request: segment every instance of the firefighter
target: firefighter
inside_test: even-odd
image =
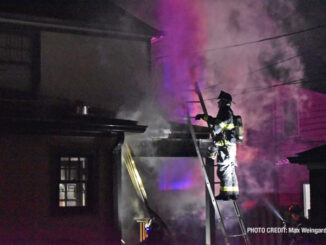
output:
[[[303,233],[301,232],[301,228],[311,228],[312,226],[311,222],[303,216],[302,212],[302,208],[297,204],[291,204],[288,208],[290,219],[286,226],[288,228],[292,227],[293,228],[299,228],[298,232],[292,233],[288,233],[288,236],[286,240],[285,238],[285,244],[296,245],[314,244],[318,244],[312,235],[308,233]]]
[[[218,102],[219,110],[217,115],[215,118],[211,116],[204,114],[200,114],[196,115],[195,119],[198,120],[202,119],[208,122],[208,124],[212,125],[213,140],[212,144],[208,148],[208,152],[207,157],[208,157],[214,160],[217,158],[217,166],[218,164],[217,175],[221,181],[220,188],[220,194],[215,198],[218,200],[227,200],[231,199],[236,200],[239,196],[239,191],[237,178],[235,168],[237,166],[236,159],[236,147],[235,128],[233,120],[233,112],[231,108],[232,96],[228,93],[221,91],[218,97]]]

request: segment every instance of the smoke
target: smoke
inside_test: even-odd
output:
[[[230,48],[230,46],[277,35],[287,31],[282,25],[274,20],[279,10],[285,11],[296,11],[290,1],[273,1],[272,7],[265,1],[255,1],[251,0],[243,1],[188,1],[161,1],[159,8],[159,18],[166,33],[165,38],[159,43],[160,47],[155,48],[158,52],[156,56],[158,63],[164,66],[162,87],[160,95],[163,106],[171,118],[184,112],[180,109],[186,100],[198,100],[195,93],[187,92],[193,85],[195,81],[199,82],[210,115],[216,115],[218,109],[215,100],[207,99],[216,98],[221,89],[233,95],[235,103],[233,107],[235,114],[242,114],[246,132],[253,132],[257,137],[265,138],[265,142],[255,142],[245,146],[244,159],[248,158],[248,155],[255,156],[258,161],[274,154],[265,144],[273,140],[271,133],[273,126],[270,121],[274,112],[274,103],[280,97],[281,89],[280,84],[304,78],[304,66],[299,58],[276,64],[280,60],[295,56],[298,50],[288,39],[283,38]],[[307,97],[295,93],[290,96],[298,102],[305,102]],[[192,114],[202,113],[199,106],[191,105]],[[296,17],[293,22],[300,20]],[[240,154],[238,159],[243,159]]]
[[[205,216],[205,200],[203,176],[196,158],[156,158],[143,157],[137,158],[138,166],[144,182],[144,185],[148,193],[148,201],[150,205],[160,216],[167,225],[172,233],[178,241],[184,242],[188,241],[188,244],[200,244],[203,239],[203,233]]]
[[[299,58],[280,64],[269,69],[258,72],[254,71],[283,57],[292,56],[298,51],[285,39],[280,39],[262,43],[233,48],[222,48],[234,44],[241,43],[275,35],[283,32],[269,15],[262,2],[252,1],[208,1],[162,1],[160,7],[160,19],[167,33],[160,46],[158,58],[165,59],[158,61],[165,65],[162,92],[162,97],[171,97],[168,104],[164,104],[172,114],[176,112],[176,105],[183,105],[185,98],[184,91],[192,87],[193,81],[199,81],[206,99],[216,97],[221,89],[233,94],[236,102],[241,103],[241,106],[236,106],[236,110],[243,113],[247,127],[253,127],[265,120],[263,107],[270,104],[275,97],[276,92],[271,89],[263,92],[263,100],[260,100],[260,106],[253,109],[251,105],[255,105],[259,92],[254,91],[282,81],[294,80],[302,77],[302,65]],[[208,111],[217,112],[216,101],[207,101]],[[191,96],[196,99],[195,95]]]
[[[242,116],[245,128],[245,144],[238,149],[239,175],[241,195],[247,194],[272,193],[277,191],[275,161],[277,153],[273,144],[273,124],[272,119],[275,108],[275,103],[279,98],[282,91],[280,84],[304,78],[304,66],[299,57],[285,62],[278,62],[297,55],[298,51],[296,46],[289,39],[283,38],[231,48],[227,47],[285,33],[290,22],[288,17],[285,27],[282,21],[275,21],[275,13],[291,11],[296,11],[290,1],[235,1],[189,1],[185,0],[175,1],[164,0],[159,2],[159,19],[166,34],[163,40],[154,44],[156,66],[163,65],[162,87],[159,99],[162,106],[167,112],[170,120],[183,115],[182,107],[186,100],[199,100],[194,92],[189,92],[193,87],[193,82],[198,82],[203,94],[209,114],[215,116],[218,110],[215,99],[221,90],[227,91],[233,95],[235,103],[232,107],[235,113]],[[308,98],[295,93],[290,96],[298,102],[304,102]],[[192,104],[190,109],[192,114],[202,113],[200,106]],[[303,23],[296,15],[292,22]],[[269,6],[269,2],[273,2],[273,6]]]
[[[256,193],[273,192],[277,190],[275,182],[275,161],[277,153],[273,144],[273,124],[272,119],[275,108],[275,103],[282,95],[282,83],[300,80],[304,77],[304,65],[299,57],[290,59],[298,54],[297,48],[292,40],[296,38],[281,38],[244,45],[232,46],[279,35],[295,27],[294,23],[304,24],[299,15],[286,14],[297,11],[291,1],[279,0],[260,1],[252,0],[241,1],[237,0],[223,1],[209,0],[160,0],[157,5],[155,10],[157,14],[159,27],[165,34],[163,39],[154,43],[152,47],[152,55],[153,81],[148,93],[141,100],[139,108],[133,111],[121,110],[118,117],[133,119],[149,126],[147,132],[141,137],[148,138],[156,137],[160,129],[170,129],[169,121],[178,121],[185,116],[184,106],[186,101],[198,100],[197,95],[193,92],[194,82],[198,82],[204,97],[209,114],[215,116],[218,110],[215,99],[221,90],[231,93],[235,102],[232,106],[235,113],[242,116],[245,128],[245,144],[238,147],[240,190],[249,190],[241,193]],[[179,200],[178,195],[159,200],[153,197],[154,206],[160,210],[166,218],[183,223],[197,223],[202,225],[203,209],[203,190]],[[162,164],[156,159],[147,160],[139,159],[144,171],[151,172],[151,178],[147,175],[146,179],[155,181]],[[203,112],[198,104],[190,104],[190,110],[192,115]],[[295,93],[290,96],[298,102],[305,102],[307,97]],[[157,190],[152,186],[151,190],[154,195]],[[176,208],[170,209],[163,207],[171,207],[177,203]],[[127,137],[126,142],[131,141],[132,137]],[[151,185],[149,180],[144,187]],[[191,217],[191,221],[185,219]]]

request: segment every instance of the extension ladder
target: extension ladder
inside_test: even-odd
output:
[[[232,200],[233,205],[236,216],[242,233],[234,235],[229,235],[227,234],[222,215],[219,207],[214,195],[212,188],[205,166],[202,155],[201,154],[200,149],[197,143],[197,140],[193,125],[192,124],[190,119],[189,110],[186,106],[187,114],[187,121],[197,155],[200,161],[201,167],[204,175],[205,181],[206,186],[214,209],[216,218],[220,226],[226,245],[230,245],[229,238],[238,237],[243,237],[244,241],[246,245],[250,245],[250,243],[244,222],[242,217],[238,206],[235,200]],[[204,113],[207,115],[207,110],[201,93],[197,81],[195,84],[195,91],[198,96]],[[208,124],[209,130],[211,125]]]

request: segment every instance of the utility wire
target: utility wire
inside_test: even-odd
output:
[[[252,71],[245,73],[244,76],[253,74],[272,67],[277,65],[291,60],[300,57],[305,57],[303,56],[313,55],[313,53],[311,53],[316,51],[314,50],[317,50],[323,47],[325,45],[319,45],[319,46],[313,49],[309,49],[304,51],[299,54],[285,58],[273,63],[268,64],[265,66],[263,66]],[[216,85],[210,85],[201,89],[205,90],[208,89],[212,89],[221,85],[217,84],[214,84]]]
[[[325,25],[323,24],[308,28],[297,31],[288,33],[286,33],[270,37],[257,40],[253,41],[249,41],[242,43],[224,46],[225,47],[221,47],[206,49],[202,51],[203,53],[217,50],[234,48],[248,45],[258,43],[264,42],[286,37],[295,35],[303,33],[308,32],[314,31],[318,29],[325,28]],[[156,60],[160,59],[165,58],[176,56],[177,55],[167,55],[163,56],[159,56],[155,57]]]
[[[275,36],[269,37],[254,41],[250,41],[242,43],[231,45],[226,46],[219,48],[215,48],[204,50],[207,51],[211,51],[219,49],[226,49],[230,48],[239,47],[252,44],[273,40],[281,38],[299,34],[306,32],[308,32],[323,28],[325,28],[325,25],[320,25],[313,27],[297,31],[289,33],[282,34]]]
[[[233,94],[234,96],[247,94],[250,93],[254,92],[261,91],[277,87],[286,85],[302,83],[302,82],[306,83],[319,82],[325,82],[326,80],[326,79],[318,79],[306,80],[302,78],[300,79],[294,80],[277,84],[272,85],[265,87],[254,87],[250,88],[243,92],[237,94]],[[213,97],[215,98],[204,99],[204,101],[218,100],[217,99],[217,97]],[[199,103],[199,101],[189,101],[189,103]]]
[[[257,69],[253,71],[251,71],[243,75],[249,75],[266,69],[274,66],[278,64],[280,64],[296,58],[309,55],[313,54],[311,52],[315,50],[311,49],[309,50],[307,50],[300,54],[289,57],[281,60],[277,62],[272,63]],[[213,89],[221,85],[219,84],[213,84],[215,85],[210,85],[206,87],[202,88],[202,90]],[[189,92],[193,92],[196,90],[192,89],[185,90]],[[188,101],[191,103],[196,103],[199,101]],[[324,45],[320,45],[322,46],[317,47],[317,49],[322,47]]]

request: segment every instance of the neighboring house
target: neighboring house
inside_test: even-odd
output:
[[[139,94],[147,94],[144,84],[150,83],[150,39],[155,34],[155,30],[108,1],[31,1],[10,1],[0,4],[0,170],[0,244],[120,244],[121,234],[118,211],[120,187],[121,147],[125,133],[143,133],[147,127],[138,125],[136,121],[114,119],[119,110],[125,108],[130,111],[137,107]]]
[[[323,146],[316,147],[307,151],[300,152],[294,157],[289,157],[290,162],[293,163],[304,165],[309,169],[309,173],[311,189],[311,197],[308,199],[311,199],[311,209],[309,213],[309,217],[311,218],[312,222],[315,226],[324,227],[326,223],[326,215],[323,211],[325,205],[326,195],[326,191],[324,187],[326,182],[325,176],[326,170],[326,145],[321,145]],[[323,236],[324,241],[326,236]]]
[[[293,86],[284,85],[278,88],[278,97],[276,101],[275,114],[276,112],[275,123],[275,151],[282,163],[282,159],[295,156],[298,152],[302,152],[324,144],[326,143],[326,95],[306,89]],[[297,164],[280,164],[278,167],[280,204],[284,206],[293,202],[302,203],[303,199],[302,195],[304,183],[309,183],[309,173],[307,167]]]

